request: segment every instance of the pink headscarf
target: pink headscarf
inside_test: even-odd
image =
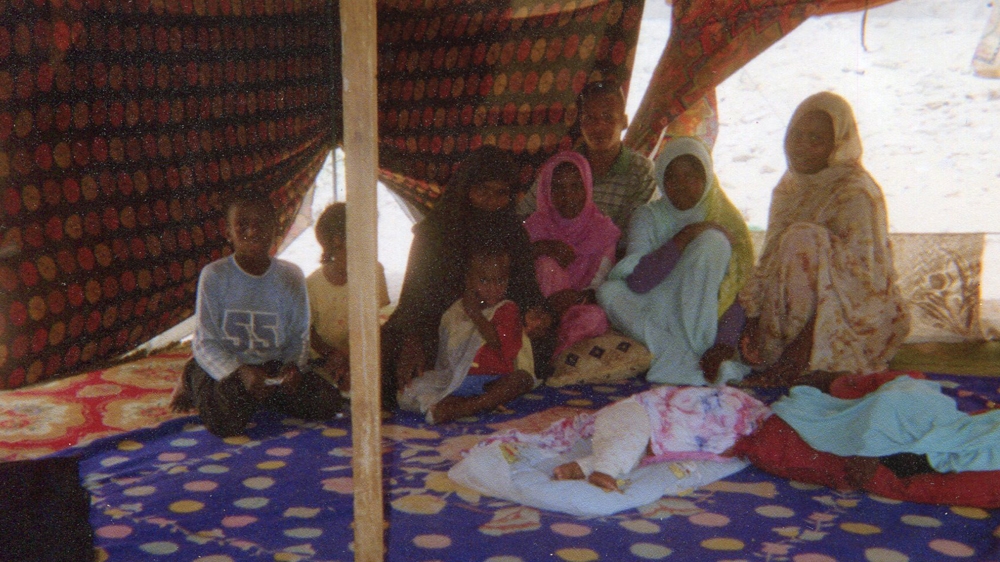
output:
[[[524,221],[532,242],[543,240],[559,240],[570,245],[576,253],[576,259],[566,271],[579,291],[587,287],[600,267],[602,258],[607,257],[613,261],[616,244],[621,234],[610,218],[603,214],[592,201],[593,182],[591,169],[585,157],[576,152],[564,151],[553,156],[544,164],[539,174],[537,194],[537,210]],[[578,216],[570,220],[563,217],[551,202],[551,183],[555,168],[565,162],[573,163],[580,172],[586,192],[586,203]]]

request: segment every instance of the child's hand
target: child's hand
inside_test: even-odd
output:
[[[462,301],[463,310],[470,319],[474,320],[478,317],[483,317],[482,313],[483,303],[476,292],[470,288],[468,288],[463,292]]]
[[[239,379],[248,393],[256,400],[260,401],[265,399],[274,391],[266,384],[267,372],[261,366],[253,365],[242,365],[236,370],[235,374]]]
[[[525,312],[524,317],[525,331],[529,338],[536,338],[544,335],[551,325],[552,321],[551,315],[538,307],[534,307]]]
[[[476,292],[471,289],[467,289],[462,297],[463,310],[476,327],[480,334],[483,338],[487,346],[498,352],[501,350],[502,345],[495,327],[487,320],[482,311],[483,304]]]
[[[293,394],[298,391],[303,379],[303,376],[298,366],[293,363],[286,363],[281,368],[279,372],[279,376],[281,380],[279,387],[282,393],[289,394]]]
[[[563,268],[567,268],[576,258],[575,251],[571,245],[559,240],[540,240],[533,243],[533,253],[536,258],[544,255],[552,258]]]

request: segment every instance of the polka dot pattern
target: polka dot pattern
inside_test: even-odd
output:
[[[319,169],[331,143],[331,95],[341,91],[329,48],[337,33],[320,0],[55,0],[51,2],[0,1],[0,225],[0,245],[6,258],[0,264],[1,317],[10,319],[0,327],[0,388],[11,388],[84,369],[119,355],[180,322],[193,312],[198,271],[226,252],[221,201],[235,190],[252,189],[270,193],[285,228],[291,224],[297,207]]]
[[[885,503],[860,492],[802,489],[750,467],[726,479],[725,485],[708,485],[606,517],[575,517],[515,504],[469,490],[448,477],[457,457],[483,435],[512,426],[544,427],[564,409],[566,401],[586,396],[543,387],[533,391],[541,401],[516,401],[509,406],[518,416],[503,412],[484,414],[485,427],[465,424],[428,428],[418,416],[395,412],[383,427],[389,550],[419,560],[475,559],[496,562],[526,562],[530,560],[784,560],[790,562],[949,560],[979,560],[985,555],[983,538],[997,532],[997,515],[988,510],[909,503]],[[82,449],[84,482],[100,503],[90,511],[99,549],[127,559],[241,560],[255,551],[275,560],[303,560],[317,552],[332,559],[350,559],[353,539],[354,484],[349,460],[333,454],[334,449],[350,450],[350,419],[304,423],[292,430],[277,416],[260,415],[243,439],[214,439],[189,419],[170,421],[158,428]],[[615,392],[591,394],[595,407],[602,407],[615,396],[624,396],[644,383],[628,381],[613,385]],[[760,494],[764,482],[776,493]],[[177,461],[163,462],[172,454],[184,454]],[[261,468],[272,462],[284,463],[281,467]]]
[[[634,543],[629,549],[632,554],[641,559],[648,560],[658,560],[663,559],[671,555],[673,551],[669,548],[660,544],[646,543]]]

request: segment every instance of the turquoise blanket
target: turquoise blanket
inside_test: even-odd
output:
[[[954,400],[942,393],[939,382],[919,380],[903,376],[884,384],[879,390],[859,399],[849,400],[835,398],[812,387],[801,386],[792,388],[789,395],[773,404],[773,411],[793,428],[812,448],[841,456],[858,456],[879,457],[903,452],[926,454],[931,466],[939,472],[952,472],[1000,470],[1000,411],[996,410],[975,416],[959,411]]]

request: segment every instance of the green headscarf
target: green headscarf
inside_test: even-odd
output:
[[[726,275],[720,285],[718,311],[720,317],[736,300],[737,295],[751,272],[754,262],[752,244],[747,226],[741,214],[723,192],[714,171],[712,159],[708,147],[697,137],[675,137],[669,141],[655,161],[654,175],[660,190],[662,197],[648,206],[663,219],[657,222],[664,230],[658,233],[664,243],[689,224],[704,221],[714,222],[722,226],[731,237],[732,253]],[[681,155],[692,155],[700,161],[705,170],[706,186],[701,198],[692,208],[685,210],[675,208],[664,192],[664,174],[669,163]]]

